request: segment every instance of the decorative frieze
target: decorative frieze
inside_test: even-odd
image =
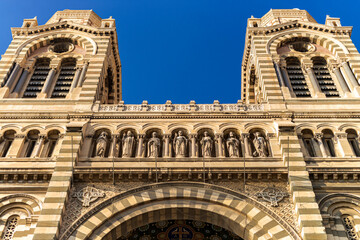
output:
[[[260,104],[197,104],[141,104],[137,105],[131,104],[120,104],[116,105],[110,104],[106,105],[106,104],[99,106],[99,112],[163,112],[167,111],[174,112],[188,112],[192,111],[199,112],[241,112],[262,111],[264,110],[264,106]]]

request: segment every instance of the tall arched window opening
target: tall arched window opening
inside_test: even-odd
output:
[[[59,75],[56,82],[53,90],[51,96],[51,98],[65,98],[67,95],[70,89],[74,76],[76,68],[76,59],[72,58],[67,58],[62,61]]]
[[[323,143],[328,156],[332,157],[336,157],[335,149],[334,147],[334,143],[333,141],[334,135],[332,131],[328,129],[327,129],[323,131]]]
[[[313,63],[313,67],[314,73],[319,84],[321,90],[326,96],[327,97],[339,97],[339,93],[333,80],[328,69],[326,60],[322,57],[315,57],[313,58],[312,59]]]
[[[50,70],[50,59],[48,58],[41,58],[36,61],[34,71],[28,84],[23,95],[23,98],[36,98],[37,96],[41,91],[43,87],[48,74]]]
[[[358,139],[358,136],[355,130],[351,129],[347,129],[349,130],[346,130],[347,135],[347,139],[352,149],[354,154],[356,157],[360,157],[360,152],[359,143],[357,139]]]
[[[10,216],[7,221],[3,232],[2,240],[12,240],[18,224],[19,218],[19,216],[15,215],[11,216]]]
[[[290,58],[286,58],[286,68],[290,83],[293,91],[296,97],[311,97],[311,95],[307,84],[304,75],[300,62],[297,57],[288,57]]]
[[[45,151],[45,157],[52,157],[57,143],[59,138],[59,131],[55,130],[49,132],[47,137],[47,141],[44,147]]]
[[[313,142],[313,136],[314,138],[312,131],[308,129],[306,129],[301,132],[302,134],[302,138],[306,149],[310,157],[316,157],[316,154]]]
[[[37,130],[30,130],[26,138],[26,142],[24,146],[26,148],[24,156],[27,157],[31,157],[33,155],[35,148],[36,142],[38,141],[39,137],[39,131]]]
[[[4,133],[4,135],[3,146],[1,150],[1,157],[6,157],[9,150],[13,142],[15,137],[15,133],[17,133],[13,130],[9,130]]]

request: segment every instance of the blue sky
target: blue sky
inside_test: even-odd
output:
[[[288,8],[298,8],[307,10],[320,23],[324,23],[326,15],[340,17],[343,26],[354,26],[352,38],[357,48],[360,43],[360,25],[358,21],[360,0],[310,0],[289,0],[285,1],[275,0],[270,1],[266,0],[249,1],[235,0],[90,0],[83,1],[69,0],[54,1],[49,0],[26,1],[0,0],[0,30],[2,34],[0,40],[0,54],[4,53],[11,41],[10,27],[20,27],[24,18],[32,18],[36,15],[41,26],[58,10],[69,9],[93,9],[100,17],[105,18],[112,16],[116,19],[120,56],[122,63],[122,74],[123,100],[127,103],[140,103],[145,99],[152,103],[165,103],[166,99],[176,103],[187,103],[191,100],[201,103],[211,103],[217,99],[222,103],[233,103],[240,99],[241,83],[241,67],[247,19],[253,15],[260,18],[271,9]]]

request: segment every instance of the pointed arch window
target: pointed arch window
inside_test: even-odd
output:
[[[41,91],[43,87],[48,74],[49,74],[50,68],[50,59],[48,58],[41,58],[36,61],[34,71],[28,84],[23,95],[23,98],[36,98],[37,96]]]
[[[313,63],[313,67],[314,73],[319,85],[321,90],[326,96],[327,97],[339,97],[339,93],[333,80],[328,69],[326,60],[322,57],[315,57],[313,58],[312,59]]]
[[[297,57],[288,57],[290,58],[286,58],[286,68],[290,83],[293,91],[296,97],[311,97],[311,95],[307,84],[304,75],[300,62]]]
[[[2,240],[12,240],[18,224],[19,220],[19,216],[15,215],[11,216],[10,216],[7,221],[3,232]]]
[[[72,58],[67,58],[62,61],[60,69],[60,72],[51,95],[51,98],[65,98],[69,92],[75,73],[76,69],[76,59]]]

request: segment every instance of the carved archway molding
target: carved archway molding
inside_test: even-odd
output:
[[[273,56],[277,55],[277,49],[281,42],[296,37],[304,37],[309,38],[312,42],[321,46],[327,49],[331,52],[336,56],[344,56],[344,54],[348,54],[349,52],[347,48],[339,41],[333,38],[332,36],[324,34],[319,34],[318,32],[307,30],[292,30],[294,31],[285,32],[281,34],[278,34],[268,41],[267,47],[267,51],[268,53],[273,55]]]
[[[163,220],[180,219],[199,220],[220,226],[236,234],[245,239],[256,239],[260,238],[269,239],[301,239],[298,234],[291,226],[263,204],[247,196],[229,189],[215,185],[195,182],[170,182],[162,183],[152,184],[127,191],[105,201],[96,206],[80,217],[74,222],[60,238],[60,240],[74,239],[116,239],[121,236],[130,231],[146,224]]]

